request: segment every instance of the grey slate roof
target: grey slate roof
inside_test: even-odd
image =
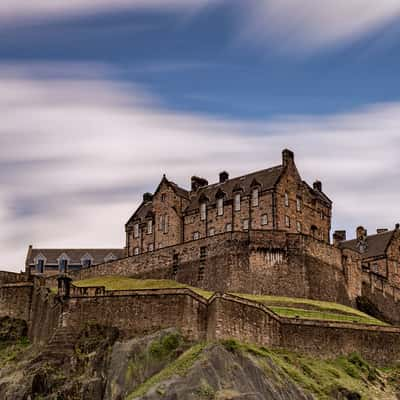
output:
[[[190,211],[199,208],[200,200],[205,196],[211,204],[216,202],[216,196],[219,191],[223,191],[225,195],[225,200],[232,199],[234,194],[235,190],[240,189],[246,194],[250,194],[252,185],[257,184],[261,185],[261,190],[265,190],[272,189],[278,181],[284,169],[285,168],[281,165],[254,172],[243,176],[230,179],[222,183],[217,183],[202,187],[195,192],[191,192],[191,200],[189,205],[185,211]]]
[[[386,250],[392,238],[395,231],[393,230],[382,233],[367,236],[366,243],[367,241],[367,248],[365,252],[361,253],[363,259],[377,257],[386,255]],[[358,241],[356,238],[352,240],[344,241],[340,243],[340,247],[345,249],[349,249],[354,251],[359,252],[359,249],[357,245]]]
[[[110,256],[112,253],[117,259],[125,257],[125,249],[79,249],[39,249],[33,248],[29,253],[26,261],[27,265],[35,265],[35,257],[41,254],[46,258],[46,265],[58,265],[58,259],[62,254],[66,254],[69,257],[70,263],[74,265],[81,264],[81,260],[85,255],[89,254],[93,259],[92,265],[100,264],[105,262],[105,258]]]

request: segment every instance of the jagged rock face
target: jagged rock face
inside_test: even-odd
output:
[[[26,347],[20,348],[11,342],[26,331],[17,322],[8,319],[0,328],[0,332],[9,332],[8,342],[15,353],[11,362],[10,352],[6,350],[6,356],[0,351],[0,400],[7,400],[173,400],[311,400],[315,398],[346,400],[359,400],[362,396],[352,387],[342,387],[336,382],[331,389],[329,377],[327,385],[312,395],[289,370],[293,366],[299,367],[308,378],[314,375],[320,364],[313,365],[314,360],[309,358],[303,360],[293,353],[284,354],[290,364],[283,364],[278,353],[265,349],[239,344],[233,341],[207,344],[186,342],[176,329],[167,329],[141,338],[127,339],[118,338],[119,331],[115,328],[89,325],[81,332],[60,328],[44,348]],[[400,398],[395,392],[400,389],[400,369],[389,377],[381,377],[376,369],[355,356],[353,363],[344,365],[348,372],[343,382],[360,372],[359,380],[363,393],[375,392],[366,398],[393,400]],[[338,370],[332,372],[329,365],[327,371],[338,378]],[[8,349],[0,340],[0,350]],[[319,374],[314,381],[319,383]]]
[[[297,386],[286,378],[271,361],[268,366],[268,376],[254,358],[238,353],[229,352],[221,345],[216,344],[206,348],[200,360],[196,362],[185,377],[171,379],[156,388],[150,390],[148,394],[140,398],[140,400],[189,400],[208,399],[231,400],[262,400],[266,399],[275,400],[293,399],[304,400],[313,400],[312,396],[306,394]]]

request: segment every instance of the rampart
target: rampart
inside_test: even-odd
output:
[[[361,292],[361,265],[354,252],[345,266],[343,262],[342,253],[339,249],[308,236],[277,231],[255,231],[226,233],[154,251],[83,269],[69,274],[75,280],[108,275],[116,275],[140,278],[167,279],[174,279],[179,282],[218,292],[243,292],[257,294],[281,295],[333,301],[354,305],[355,299]]]

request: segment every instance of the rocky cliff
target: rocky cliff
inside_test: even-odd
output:
[[[23,322],[4,317],[0,322],[0,400],[79,400],[156,400],[160,399],[171,400],[234,400],[352,399],[400,399],[400,367],[379,369],[369,364],[356,354],[331,360],[320,360],[282,350],[272,350],[230,341],[214,343],[190,343],[184,340],[177,330],[171,329],[161,331],[139,338],[125,339],[120,337],[117,329],[90,324],[80,332],[63,329],[57,330],[47,345],[41,348],[31,346],[25,338],[26,328]]]

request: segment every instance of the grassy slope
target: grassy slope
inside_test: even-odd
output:
[[[306,319],[345,322],[351,322],[378,325],[387,325],[387,324],[350,307],[335,303],[297,298],[273,296],[265,296],[245,294],[236,294],[234,295],[264,304],[281,317]],[[212,292],[207,291],[169,280],[143,280],[117,276],[104,276],[73,282],[77,286],[105,286],[107,290],[157,289],[166,288],[181,288],[188,287],[200,295],[208,299],[212,296]]]

